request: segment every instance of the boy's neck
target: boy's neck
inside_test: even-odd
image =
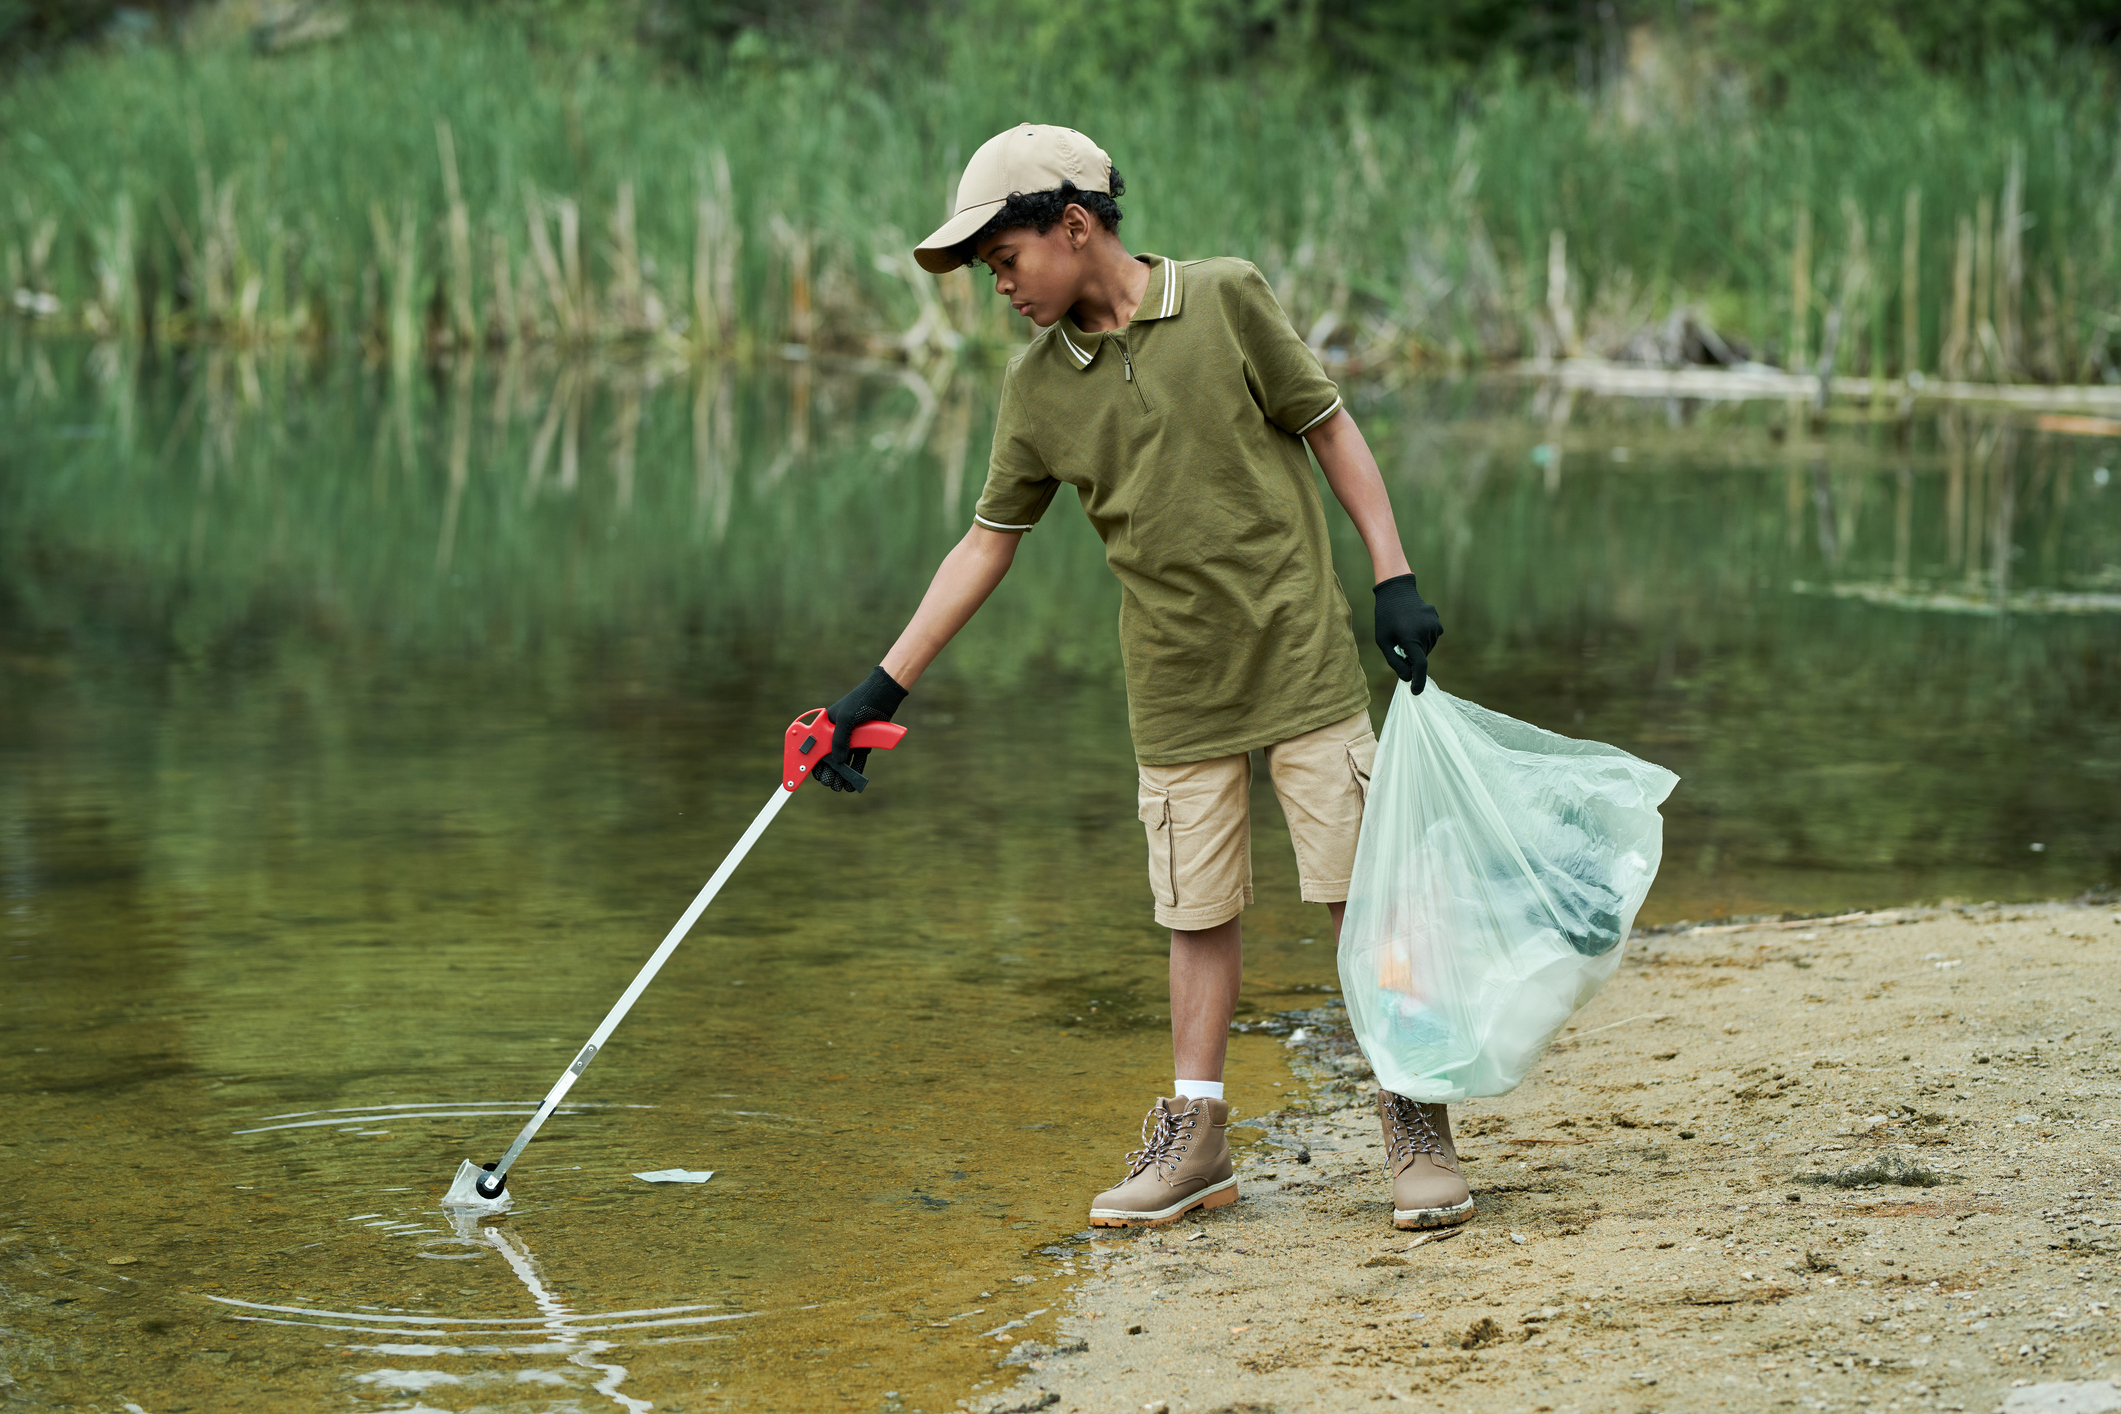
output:
[[[1130,253],[1115,236],[1103,235],[1084,252],[1086,267],[1069,315],[1084,333],[1096,333],[1125,328],[1145,296],[1150,277],[1150,266]]]

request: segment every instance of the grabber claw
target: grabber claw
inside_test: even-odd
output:
[[[783,790],[794,792],[830,749],[835,727],[824,707],[801,714],[788,728],[784,738]],[[850,735],[851,749],[894,749],[906,734],[908,728],[887,722],[870,722],[858,725]],[[833,770],[858,791],[866,785],[866,778],[848,766],[836,765]]]
[[[497,1212],[504,1211],[512,1205],[512,1198],[505,1190],[505,1175],[495,1186],[493,1171],[497,1165],[491,1163],[481,1166],[464,1159],[441,1203],[446,1208]],[[494,1190],[490,1195],[484,1190],[492,1185]]]

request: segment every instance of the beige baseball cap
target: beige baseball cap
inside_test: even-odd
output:
[[[915,249],[915,259],[925,270],[940,274],[962,265],[950,252],[979,231],[1011,195],[1054,190],[1071,181],[1079,190],[1109,193],[1112,164],[1107,153],[1084,135],[1067,127],[1021,123],[989,139],[973,154],[960,181],[953,216]]]

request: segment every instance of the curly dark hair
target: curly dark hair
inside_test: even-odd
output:
[[[1086,191],[1067,181],[1057,189],[1010,195],[999,209],[975,234],[951,249],[952,256],[967,266],[976,263],[978,246],[1006,230],[1029,227],[1043,235],[1059,222],[1067,205],[1080,205],[1109,232],[1116,232],[1124,216],[1115,198],[1124,194],[1125,184],[1115,165],[1109,169],[1110,193]]]

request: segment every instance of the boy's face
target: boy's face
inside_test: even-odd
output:
[[[992,272],[997,292],[1009,300],[1014,310],[1042,329],[1053,324],[1077,302],[1086,265],[1084,256],[1095,221],[1084,208],[1072,205],[1065,209],[1061,220],[1043,234],[1032,227],[1013,228],[996,234],[976,249],[976,258]]]

